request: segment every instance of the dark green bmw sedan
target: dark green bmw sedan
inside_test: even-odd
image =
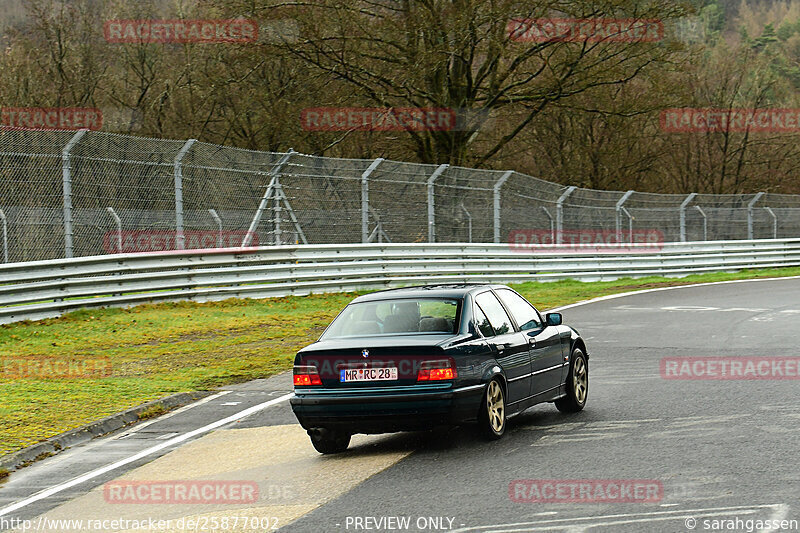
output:
[[[480,431],[490,439],[502,438],[509,418],[536,404],[552,401],[561,412],[576,412],[584,408],[588,392],[588,353],[584,341],[575,329],[561,324],[562,316],[554,312],[543,317],[528,301],[508,287],[500,285],[438,285],[380,291],[354,299],[336,318],[317,341],[299,351],[294,361],[294,396],[291,400],[292,409],[320,453],[338,453],[347,449],[352,434],[422,430],[476,422]]]

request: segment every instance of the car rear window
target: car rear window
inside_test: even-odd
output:
[[[454,299],[420,298],[418,299],[395,299],[364,302],[351,304],[336,318],[322,336],[321,340],[347,337],[401,334],[455,334],[458,329],[458,318],[460,314],[460,300]]]

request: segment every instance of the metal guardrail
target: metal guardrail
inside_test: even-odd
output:
[[[482,244],[371,244],[282,246],[254,248],[110,255],[0,265],[0,323],[55,317],[77,309],[184,300],[209,301],[231,298],[259,298],[327,292],[340,292],[417,284],[468,282],[512,283],[569,279],[592,281],[654,275],[679,276],[698,273],[760,268],[800,266],[800,239],[675,243],[658,245],[594,245],[591,251],[568,250],[550,244],[514,249],[508,245]]]

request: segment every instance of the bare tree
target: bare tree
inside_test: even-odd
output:
[[[664,20],[684,13],[675,3],[657,0],[645,3],[634,1],[599,2],[541,0],[525,3],[483,0],[422,0],[338,2],[334,0],[315,0],[286,3],[269,3],[264,10],[289,9],[300,22],[302,41],[285,46],[286,52],[330,76],[331,81],[348,85],[353,92],[352,102],[385,107],[432,107],[466,111],[467,123],[448,131],[407,131],[417,157],[421,162],[486,165],[530,125],[548,106],[596,87],[624,84],[658,66],[671,55],[670,49],[656,42],[623,42],[619,39],[573,41],[560,39],[523,43],[509,32],[509,21],[548,18],[596,19],[613,18]],[[500,113],[505,120],[491,122],[499,128],[480,132],[484,117]]]

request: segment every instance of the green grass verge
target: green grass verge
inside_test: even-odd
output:
[[[54,319],[0,326],[0,378],[5,362],[23,357],[66,357],[76,359],[104,356],[111,359],[112,375],[101,379],[0,379],[0,455],[7,454],[114,413],[172,393],[203,390],[269,376],[290,369],[296,350],[316,339],[324,328],[356,294],[330,294],[259,300],[232,300],[210,303],[180,303],[144,305],[129,309],[82,310]],[[738,279],[800,275],[800,268],[695,275],[679,279],[656,277],[589,283],[570,280],[550,283],[523,283],[514,287],[543,310],[600,296],[653,287]]]

